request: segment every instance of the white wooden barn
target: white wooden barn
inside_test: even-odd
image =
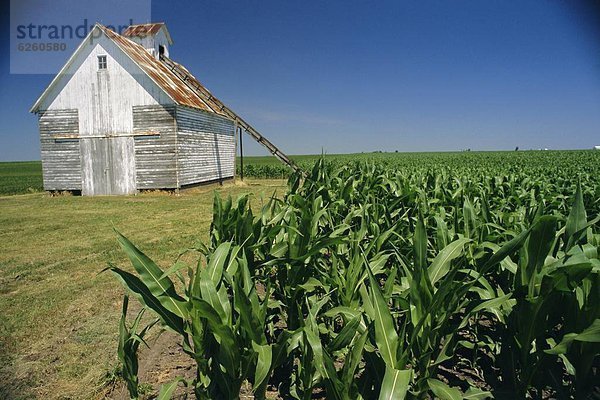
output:
[[[285,155],[206,90],[188,70],[168,58],[172,40],[164,22],[130,26],[120,35],[99,24],[95,25],[30,110],[39,116],[44,189],[51,191],[72,191],[87,195],[108,195],[131,194],[144,189],[177,189],[205,182],[220,181],[234,177],[236,147],[235,132],[243,129],[283,161],[294,167]]]

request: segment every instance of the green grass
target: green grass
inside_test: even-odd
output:
[[[28,161],[26,162],[0,162],[0,195],[7,195],[34,192],[43,190],[41,161]]]
[[[164,267],[172,263],[180,251],[191,246],[199,239],[206,239],[211,220],[214,189],[222,195],[238,196],[243,193],[256,193],[252,201],[259,205],[261,192],[268,196],[277,190],[281,192],[282,181],[249,181],[245,184],[203,187],[175,196],[159,192],[127,197],[98,197],[50,196],[44,193],[0,197],[0,331],[0,398],[93,398],[101,392],[103,379],[117,364],[116,354],[117,332],[123,290],[110,273],[98,274],[109,262],[129,268],[117,243],[113,227],[123,232]]]

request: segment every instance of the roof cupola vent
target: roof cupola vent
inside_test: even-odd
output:
[[[124,36],[141,45],[157,59],[162,55],[169,57],[169,45],[173,44],[171,37],[167,29],[165,24],[161,22],[162,23],[153,23],[134,25],[129,26],[122,34]]]

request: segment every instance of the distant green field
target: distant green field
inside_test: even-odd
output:
[[[0,195],[7,195],[20,194],[43,191],[43,185],[41,161],[28,161],[24,162],[0,162]],[[289,169],[281,164],[274,156],[248,156],[244,158],[244,172],[246,177],[269,178],[273,177],[286,178],[289,173]],[[319,156],[317,155],[302,155],[291,157],[298,163],[304,165],[311,165]],[[237,174],[240,175],[240,161],[238,157],[238,163]]]
[[[0,195],[7,195],[20,194],[43,191],[43,185],[41,161],[28,161],[24,162],[0,162]],[[269,178],[286,178],[291,170],[283,165],[274,156],[244,156],[244,177]],[[303,167],[312,165],[319,155],[298,155],[290,157],[296,162]],[[237,175],[240,176],[241,168],[241,163],[238,156],[237,163]],[[339,158],[347,157],[350,155],[327,155],[328,158]]]
[[[244,164],[243,177],[278,179],[286,179],[292,170],[283,164],[275,156],[244,156],[243,160]],[[289,157],[303,169],[309,169],[321,155],[294,155]],[[241,177],[241,159],[237,156],[237,161],[236,176]],[[338,159],[351,156],[347,154],[342,155],[325,155],[329,159]]]
[[[568,161],[578,162],[587,159],[597,160],[600,155],[599,151],[581,150],[579,151],[507,151],[485,152],[425,152],[403,153],[380,153],[326,154],[325,158],[335,165],[349,164],[358,161],[365,161],[408,169],[420,168],[424,166],[434,168],[441,164],[449,168],[461,165],[468,165],[475,169],[479,169],[486,165],[508,165],[517,170],[524,163],[541,167],[558,162],[558,168],[568,167]],[[43,191],[41,161],[32,161],[30,162],[0,162],[0,195],[20,194],[39,191]],[[264,179],[286,179],[292,170],[273,156],[244,156],[244,177]],[[321,155],[295,155],[290,157],[294,161],[304,170],[309,170]],[[241,176],[241,159],[237,157],[237,176]]]
[[[43,190],[42,169],[40,161],[29,161],[25,162],[0,162],[0,195],[7,195],[41,191]]]
[[[437,169],[441,166],[450,169],[458,167],[466,167],[476,171],[483,171],[488,166],[505,166],[511,171],[519,171],[524,164],[544,169],[547,165],[554,165],[557,169],[572,168],[579,164],[589,162],[587,165],[594,165],[600,157],[600,151],[586,150],[574,150],[546,151],[530,150],[528,151],[442,152],[382,153],[383,152],[325,155],[325,158],[335,166],[349,165],[361,161],[407,170],[413,170],[425,168]],[[292,170],[280,162],[274,157],[265,156],[263,157],[244,157],[244,176],[256,178],[287,178]],[[300,155],[291,157],[302,169],[309,170],[321,155]],[[238,157],[237,170],[238,177],[240,173],[240,161]]]

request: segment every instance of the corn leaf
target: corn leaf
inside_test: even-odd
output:
[[[420,270],[424,270],[427,266],[427,235],[423,220],[420,214],[416,225],[415,232],[413,238],[414,256],[415,268]]]
[[[333,340],[330,345],[331,351],[336,351],[341,349],[349,345],[352,340],[357,332],[361,321],[361,318],[358,316],[348,321],[345,325]]]
[[[397,358],[399,342],[398,334],[395,329],[394,322],[387,303],[384,298],[376,280],[372,274],[369,274],[370,278],[371,294],[371,298],[373,306],[375,331],[375,338],[380,354],[386,365],[392,368],[396,368],[398,362]]]
[[[566,334],[563,338],[559,344],[550,349],[544,351],[548,354],[565,354],[573,341],[588,342],[592,342],[596,343],[600,342],[600,319],[596,319],[589,327],[585,329],[580,333],[574,333]]]
[[[450,270],[451,262],[462,254],[464,245],[472,241],[468,238],[461,238],[452,242],[440,251],[431,264],[428,271],[430,280],[432,285],[445,276],[448,272]]]
[[[220,345],[219,348],[220,362],[231,375],[236,369],[237,365],[236,360],[239,355],[234,332],[232,331],[232,327],[224,323],[221,318],[211,304],[201,299],[196,299],[192,299],[194,307],[200,311],[200,315],[206,320],[210,330],[217,341]]]
[[[462,400],[463,396],[460,390],[454,387],[451,387],[439,380],[430,378],[427,381],[429,387],[436,397],[441,400]]]
[[[163,271],[148,257],[130,242],[127,238],[117,231],[119,243],[129,258],[133,266],[140,276],[140,278],[153,295],[160,301],[163,306],[173,313],[184,319],[187,318],[187,311],[184,299],[176,293],[173,283],[169,278],[163,275]]]
[[[181,377],[178,377],[173,381],[167,384],[162,385],[159,392],[158,396],[155,400],[170,400],[173,394],[177,387],[178,383],[183,382],[187,385],[185,379]]]
[[[493,398],[493,397],[492,393],[488,391],[484,391],[478,388],[474,387],[470,387],[465,393],[463,397],[464,400],[482,400],[489,399]]]
[[[266,340],[264,338],[263,328],[261,322],[259,321],[257,313],[259,309],[254,308],[249,298],[247,297],[239,283],[236,280],[236,289],[234,293],[235,307],[239,314],[242,327],[253,341],[261,345],[265,344]]]
[[[379,400],[401,400],[406,397],[412,376],[412,370],[398,370],[393,368],[388,365],[386,368],[380,391]]]
[[[216,312],[220,317],[222,322],[224,323],[229,320],[230,315],[228,315],[226,311],[226,307],[223,306],[222,301],[225,299],[221,299],[217,292],[215,285],[211,278],[208,270],[204,270],[200,275],[200,292],[203,300],[207,302]]]
[[[482,267],[480,272],[481,274],[485,273],[489,269],[493,267],[507,257],[515,253],[523,244],[530,234],[531,227],[523,232],[506,243],[488,259]]]
[[[343,368],[343,382],[346,387],[350,386],[351,382],[353,382],[355,378],[355,373],[362,359],[362,355],[364,350],[365,344],[368,337],[368,331],[364,330],[360,335],[355,341],[351,348],[350,352],[346,358]]]
[[[215,287],[218,287],[222,277],[224,268],[224,265],[227,260],[230,250],[231,246],[231,242],[224,242],[218,246],[210,256],[208,264],[206,270],[209,277],[213,283]]]
[[[528,263],[526,271],[521,271],[526,273],[526,278],[522,282],[522,284],[526,284],[533,275],[541,270],[546,258],[552,247],[557,227],[557,221],[556,217],[550,216],[541,216],[531,231],[527,247]]]
[[[271,369],[273,352],[272,351],[272,345],[261,345],[253,341],[252,344],[252,348],[258,355],[255,373],[254,389],[262,385],[263,382],[267,379]]]
[[[125,287],[129,289],[141,303],[154,311],[165,325],[177,332],[183,335],[184,333],[184,323],[182,318],[168,310],[148,288],[141,280],[132,274],[115,267],[110,267],[109,269]]]
[[[583,200],[583,197],[580,183],[578,182],[574,201],[565,226],[565,236],[567,244],[566,250],[570,249],[575,242],[577,241],[579,236],[577,233],[582,231],[587,222],[587,216]]]

